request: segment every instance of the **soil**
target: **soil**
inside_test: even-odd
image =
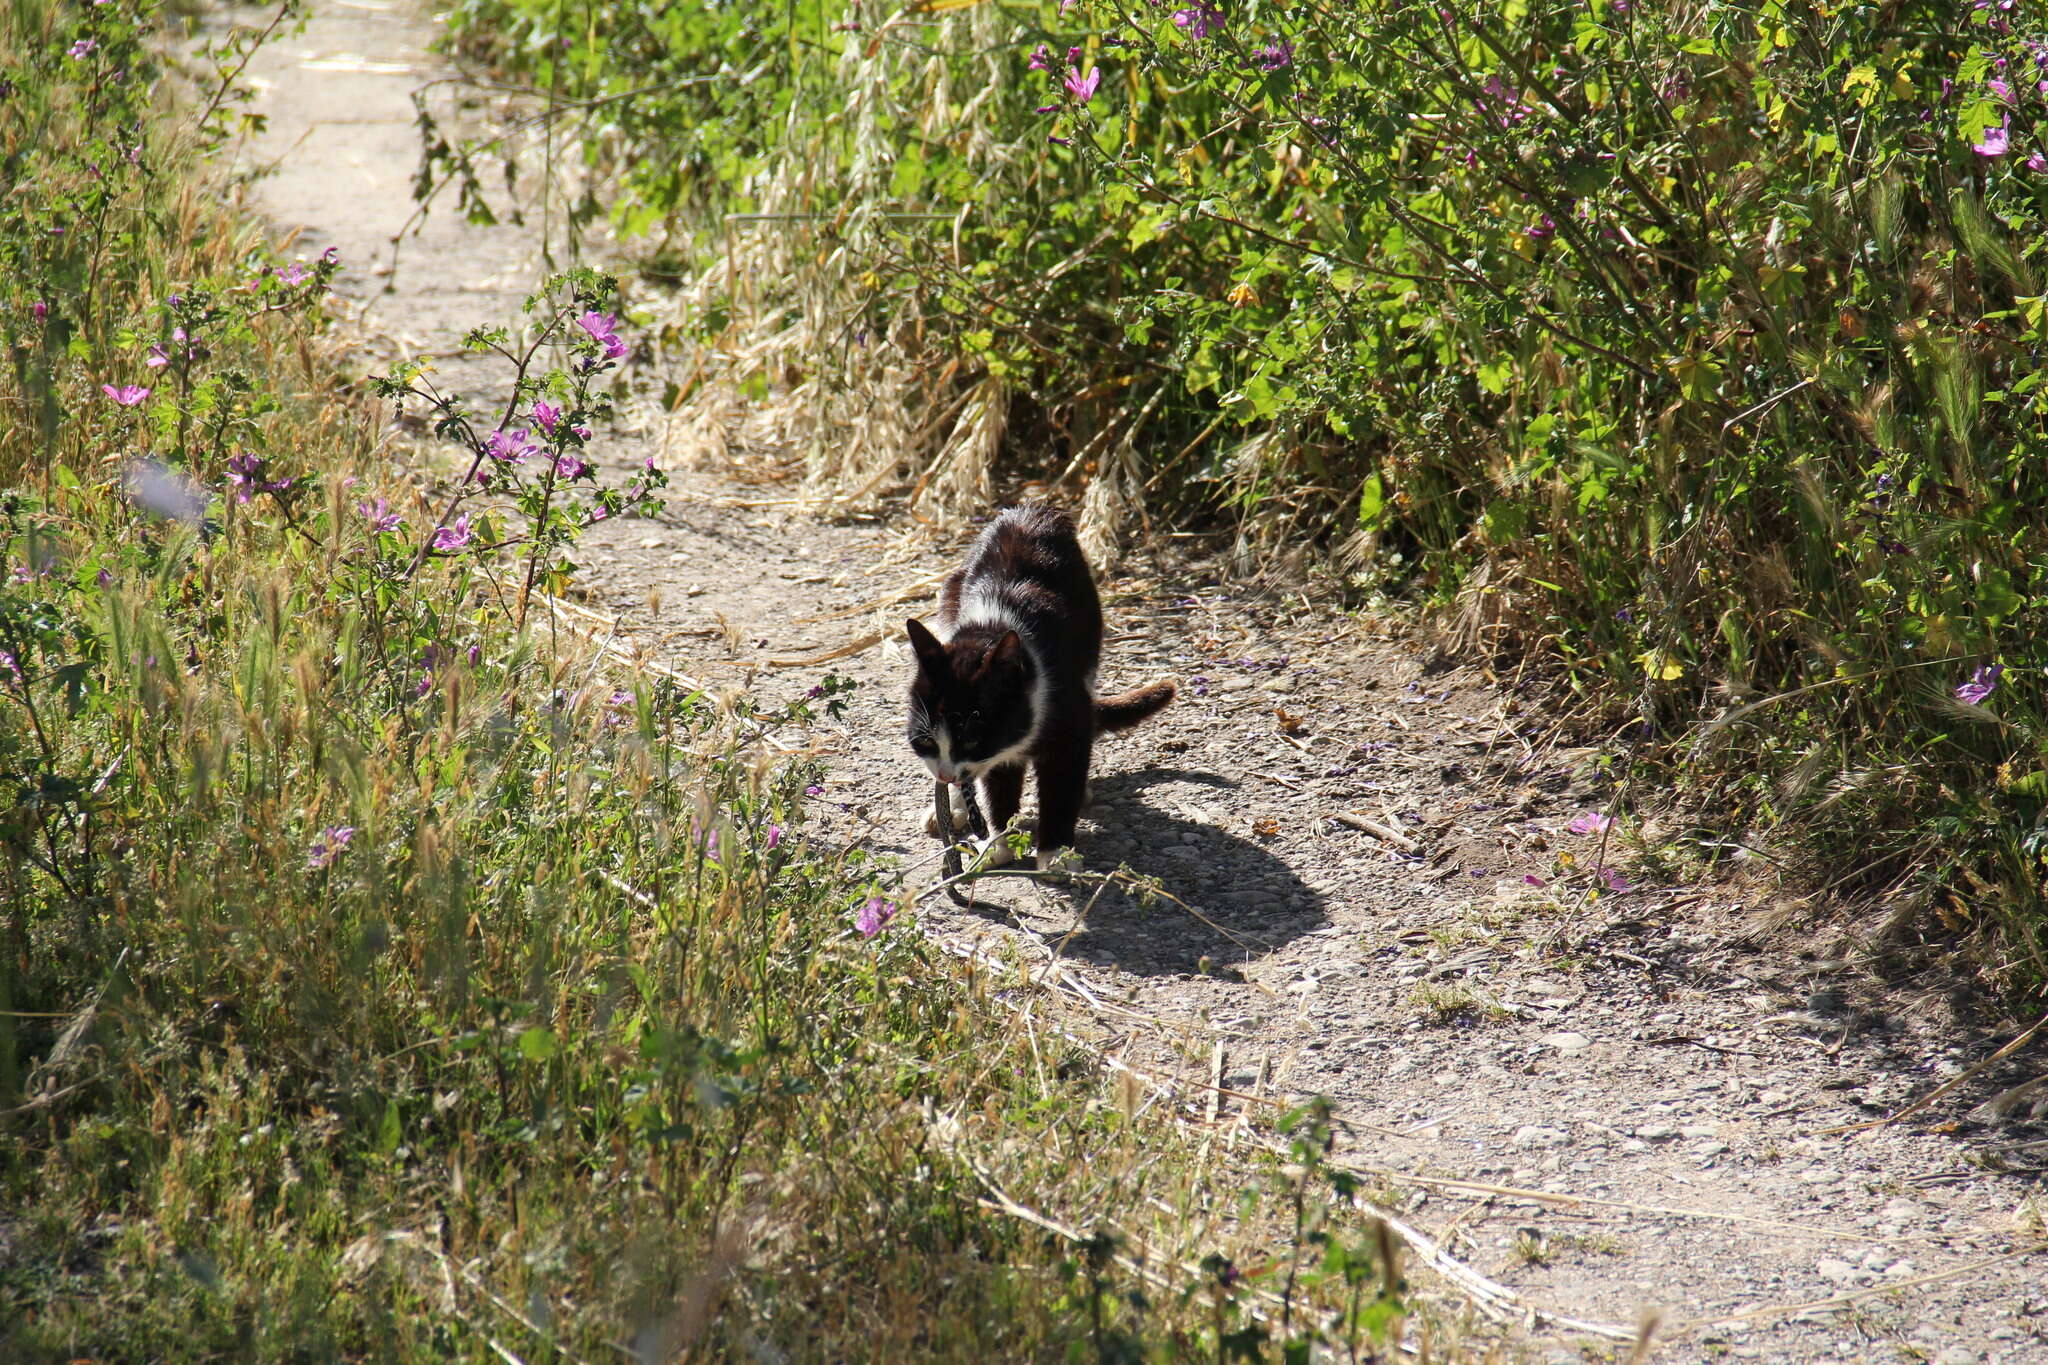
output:
[[[1403,1217],[1546,1314],[1632,1326],[1647,1307],[1662,1310],[1659,1359],[2048,1361],[2047,1133],[2025,1111],[1994,1120],[1985,1101],[2048,1068],[2040,1042],[1985,1065],[2017,1031],[1980,1024],[1950,980],[1881,981],[1839,937],[1825,944],[1759,928],[1776,897],[1763,874],[1688,883],[1666,838],[1654,859],[1621,823],[1606,838],[1569,829],[1608,800],[1600,753],[1547,746],[1555,718],[1475,665],[1440,667],[1397,629],[1325,609],[1310,592],[1251,588],[1224,572],[1223,545],[1184,535],[1139,548],[1106,579],[1105,692],[1170,674],[1183,690],[1165,714],[1099,746],[1083,863],[1153,878],[1180,903],[1000,878],[975,883],[970,907],[928,898],[914,927],[957,947],[1063,959],[1103,1009],[1081,1030],[1115,1057],[1202,1084],[1220,1077],[1219,1121],[1301,1095],[1327,1094],[1351,1128],[1346,1159],[1381,1172]],[[844,715],[815,732],[829,769],[809,833],[901,859],[918,883],[933,880],[939,848],[922,830],[931,785],[902,738],[903,618],[930,613],[932,592],[976,527],[911,531],[891,519],[811,520],[787,494],[704,470],[678,474],[666,516],[603,526],[581,546],[587,605],[616,619],[619,640],[695,678],[780,702],[833,673],[857,682]],[[434,27],[398,0],[314,0],[304,33],[276,41],[254,63],[270,124],[248,161],[277,166],[250,194],[310,255],[338,246],[362,370],[404,354],[441,353],[458,383],[457,338],[472,325],[508,320],[541,271],[533,226],[466,227],[448,204],[429,216],[390,274],[393,235],[412,217],[413,91],[441,71],[426,51]],[[1612,1351],[1537,1314],[1519,1328],[1542,1359]],[[652,418],[612,434],[622,462],[663,445]],[[1900,1123],[1870,1125],[1967,1076]]]

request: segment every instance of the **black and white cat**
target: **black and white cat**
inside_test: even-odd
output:
[[[1098,592],[1069,517],[1055,508],[1034,505],[1005,510],[977,538],[963,567],[944,580],[933,630],[914,619],[906,623],[918,670],[911,689],[907,732],[910,745],[941,783],[974,782],[995,842],[1020,808],[1026,763],[1036,768],[1038,787],[1037,863],[1045,867],[1054,851],[1071,844],[1085,797],[1095,735],[1128,729],[1163,708],[1175,697],[1175,684],[1163,680],[1111,698],[1097,698],[1094,690],[1103,632]],[[992,847],[990,862],[1002,860],[1002,849]]]

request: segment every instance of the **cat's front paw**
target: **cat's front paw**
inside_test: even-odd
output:
[[[973,871],[983,871],[1007,866],[1015,860],[1016,854],[1008,838],[998,833],[986,839],[973,842],[976,852],[972,864]]]
[[[1069,845],[1051,849],[1041,849],[1036,853],[1035,866],[1038,871],[1078,871],[1083,864],[1077,849]]]
[[[957,785],[948,789],[953,831],[964,831],[969,823],[969,813],[964,791]],[[930,837],[943,837],[939,825],[936,810],[926,813],[925,830]]]

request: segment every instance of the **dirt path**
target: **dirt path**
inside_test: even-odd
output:
[[[1402,1211],[1469,1264],[1555,1313],[1631,1325],[1646,1304],[1665,1310],[1664,1359],[2048,1361],[2048,1256],[2010,1257],[2043,1241],[2042,1132],[1968,1117],[1994,1092],[2048,1069],[2039,1049],[1984,1069],[1905,1123],[1855,1132],[1969,1070],[2011,1036],[1980,1033],[1954,1010],[1943,983],[1883,988],[1846,964],[1739,934],[1756,910],[1712,889],[1666,884],[1610,853],[1634,886],[1583,895],[1599,840],[1566,827],[1597,804],[1590,755],[1543,750],[1544,718],[1469,667],[1428,675],[1411,648],[1305,601],[1235,587],[1185,538],[1108,581],[1107,689],[1174,673],[1184,695],[1162,718],[1104,745],[1082,848],[1088,865],[1154,876],[1190,909],[1105,895],[1080,924],[1080,903],[1062,891],[983,883],[975,910],[933,909],[923,927],[959,944],[1055,945],[1116,1015],[1095,1037],[1130,1060],[1265,1099],[1324,1092],[1357,1129],[1350,1159],[1384,1169]],[[814,523],[710,473],[681,476],[667,518],[620,524],[584,545],[590,599],[654,658],[779,700],[834,672],[860,683],[843,723],[820,725],[830,770],[818,808],[824,833],[918,865],[936,852],[920,830],[927,784],[901,741],[902,617],[930,611],[930,587],[953,558],[878,522]],[[367,368],[398,350],[449,351],[466,327],[505,318],[539,271],[529,231],[465,228],[446,210],[406,245],[394,292],[364,265],[389,260],[389,236],[411,215],[412,90],[432,73],[428,26],[396,0],[316,0],[308,29],[258,59],[271,128],[255,155],[281,167],[253,191],[264,210],[349,262]],[[1529,1332],[1557,1360],[1580,1359],[1579,1338],[1537,1322]],[[879,633],[884,643],[825,664],[779,667]],[[1255,1100],[1232,1097],[1219,1106],[1224,1121]],[[1578,865],[1557,881],[1559,852]]]

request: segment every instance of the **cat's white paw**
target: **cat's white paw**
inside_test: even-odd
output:
[[[1038,851],[1035,858],[1035,868],[1040,871],[1064,870],[1069,871],[1078,870],[1081,865],[1081,859],[1077,850],[1070,845],[1055,849]]]
[[[999,834],[975,843],[976,852],[972,865],[975,871],[986,870],[1007,866],[1015,860],[1015,852],[1008,839]]]
[[[949,795],[953,828],[956,833],[963,832],[967,829],[969,816],[965,795],[957,785],[949,789]],[[925,819],[925,830],[928,836],[939,837],[941,833],[938,824],[936,813],[928,810]]]

